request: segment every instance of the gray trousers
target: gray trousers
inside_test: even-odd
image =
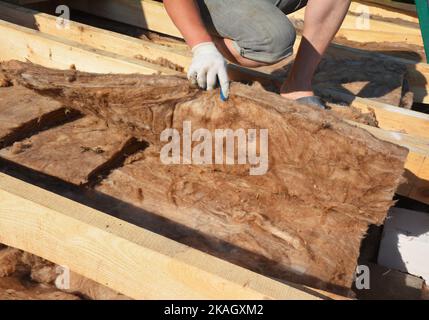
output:
[[[294,27],[286,15],[301,8],[307,4],[307,0],[197,0],[203,20],[210,33],[213,35],[233,40],[234,48],[244,57],[256,61],[272,64],[277,62],[289,56],[293,53],[293,47],[296,37],[296,32]]]

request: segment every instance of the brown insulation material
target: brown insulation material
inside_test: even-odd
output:
[[[76,112],[70,112],[57,101],[38,95],[34,91],[18,86],[0,87],[0,146],[8,145],[46,127],[53,126],[76,116]]]
[[[97,174],[107,168],[126,153],[135,150],[136,143],[134,139],[112,128],[108,128],[104,122],[95,117],[85,117],[58,127],[47,130],[22,141],[16,142],[10,147],[0,150],[0,157],[7,159],[33,169],[78,185],[87,183],[91,177],[96,178]]]
[[[346,123],[331,113],[283,99],[277,95],[239,84],[232,84],[229,102],[219,100],[219,91],[205,92],[190,87],[186,79],[175,77],[131,75],[99,75],[47,69],[28,64],[11,62],[2,64],[4,71],[19,83],[60,101],[87,114],[95,115],[126,134],[148,141],[151,145],[148,149],[128,159],[126,165],[113,171],[99,186],[98,190],[144,210],[165,218],[189,230],[179,240],[272,277],[296,281],[317,287],[340,290],[351,287],[361,240],[370,224],[381,224],[384,220],[395,190],[402,176],[407,149],[379,140],[365,131]],[[185,121],[191,121],[193,131],[202,127],[212,133],[217,129],[268,130],[268,171],[262,176],[249,176],[250,165],[166,165],[161,163],[159,153],[165,142],[160,142],[160,136],[165,128],[174,128],[182,132]]]

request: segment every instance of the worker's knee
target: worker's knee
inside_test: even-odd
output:
[[[293,53],[293,48],[296,38],[296,32],[294,27],[287,17],[284,14],[281,19],[265,21],[257,25],[252,26],[252,31],[247,39],[242,39],[242,41],[236,41],[237,48],[240,52],[240,55],[248,59],[264,63],[265,64],[274,64],[284,59]]]

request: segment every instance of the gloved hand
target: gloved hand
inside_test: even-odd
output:
[[[228,99],[229,93],[229,81],[226,69],[227,65],[226,61],[213,42],[206,42],[197,45],[192,49],[193,55],[193,59],[188,72],[188,79],[194,84],[198,84],[199,87],[203,89],[212,90],[216,87],[217,79],[218,78],[224,100]]]

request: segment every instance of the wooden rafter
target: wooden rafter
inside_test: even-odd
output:
[[[370,7],[368,7],[369,19],[367,22],[368,26],[360,26],[360,21],[362,12],[357,11],[358,7],[352,4],[352,8],[346,16],[340,29],[337,35],[345,38],[351,41],[366,43],[367,42],[387,42],[406,43],[423,46],[423,43],[419,27],[418,22],[406,21],[402,24],[398,23],[398,17],[393,20],[388,18],[380,17],[375,14],[371,15],[372,12]],[[288,15],[292,20],[300,21],[304,21],[305,8]]]
[[[191,55],[167,46],[160,45],[146,40],[139,39],[76,22],[70,23],[66,28],[58,27],[57,22],[57,17],[30,9],[18,6],[0,1],[0,18],[9,22],[40,31],[46,34],[77,42],[83,45],[87,45],[97,49],[111,52],[134,59],[138,55],[149,57],[153,60],[162,59],[172,61],[179,66],[186,69],[190,63],[191,59]]]
[[[72,0],[70,1],[63,1],[72,8],[120,22],[125,22],[132,25],[162,33],[175,37],[182,38],[180,31],[176,28],[171,19],[166,19],[166,14],[163,3],[151,0],[147,1],[134,0],[130,1],[124,0],[98,0],[94,1],[78,0]]]
[[[408,134],[407,135],[429,139],[429,115],[427,114],[394,106],[373,100],[350,95],[330,88],[324,88],[320,91],[322,95],[328,95],[339,101],[343,101],[365,113],[373,111],[375,115],[380,128],[385,130]]]
[[[356,0],[351,3],[350,12],[357,14],[361,13],[362,9],[362,5],[369,6],[370,11],[370,15],[375,16],[382,18],[398,19],[416,23],[420,22],[419,21],[416,12],[415,7],[411,4],[409,8],[414,8],[410,11],[408,11],[383,5],[371,0]]]
[[[68,40],[53,36],[4,21],[0,19],[0,32],[8,37],[3,37],[0,46],[0,56],[1,60],[17,59],[23,61],[30,61],[34,63],[61,69],[67,69],[73,66],[81,70],[90,70],[96,73],[108,73],[112,72],[121,73],[134,73],[139,72],[145,74],[152,74],[157,72],[161,72],[167,74],[173,74],[178,73],[173,70],[136,59],[120,56],[114,53],[97,49]]]
[[[4,174],[0,172],[0,242],[32,253],[58,264],[69,267],[73,271],[135,299],[321,299],[335,296],[300,286],[280,283],[168,239],[156,234],[100,212]]]
[[[365,2],[382,6],[382,7],[396,9],[406,12],[412,13],[414,14],[416,13],[416,9],[415,5],[392,0],[365,0]]]

